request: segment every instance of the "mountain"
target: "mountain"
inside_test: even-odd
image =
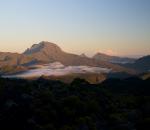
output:
[[[0,74],[5,73],[9,74],[12,73],[18,73],[16,72],[26,71],[27,69],[26,67],[22,66],[22,65],[30,62],[34,60],[30,57],[28,57],[24,55],[16,53],[2,52],[0,52]]]
[[[30,47],[32,48],[28,48],[23,54],[2,52],[0,54],[0,72],[9,72],[9,73],[13,70],[13,66],[14,68],[17,67],[22,68],[24,69],[20,69],[20,71],[28,70],[30,66],[34,65],[47,64],[55,62],[59,62],[65,66],[88,66],[105,68],[110,69],[114,72],[124,72],[132,74],[136,72],[132,69],[127,68],[122,66],[110,63],[106,61],[101,60],[97,60],[93,58],[89,58],[85,56],[82,55],[82,56],[70,53],[68,53],[64,51],[57,45],[56,44],[44,41],[43,41],[38,44],[35,44]],[[14,72],[19,72],[19,68],[18,70]]]
[[[64,52],[60,47],[53,43],[43,41],[38,44],[34,44],[31,48],[27,49],[23,54],[34,58],[40,62],[43,63],[48,63],[58,61],[65,65],[93,65],[93,66],[96,64],[92,63],[91,59],[81,57],[77,55]]]
[[[14,53],[4,52],[0,52],[0,66],[4,66],[8,65],[12,66],[17,65],[25,64],[32,61],[33,59],[33,58],[22,54]]]
[[[29,56],[37,60],[42,63],[47,63],[54,62],[58,61],[65,65],[84,65],[97,66],[97,62],[96,64],[95,61],[91,59],[86,57],[82,57],[78,55],[73,54],[64,52],[60,47],[53,43],[43,41],[38,44],[35,44],[28,49],[23,53],[24,55]]]
[[[29,56],[33,58],[42,63],[47,63],[54,62],[58,61],[64,65],[69,66],[75,66],[84,65],[98,67],[102,67],[111,69],[115,71],[122,71],[129,72],[129,74],[132,70],[124,68],[124,67],[117,65],[115,65],[111,63],[104,61],[98,61],[92,58],[85,57],[78,55],[65,52],[58,46],[56,44],[44,41],[43,41],[38,44],[35,44],[28,49],[23,53],[24,55]]]
[[[133,63],[128,64],[124,64],[124,66],[129,68],[133,68],[137,70],[141,70],[139,71],[144,72],[150,71],[150,55],[146,56],[145,56],[138,59]]]
[[[98,60],[105,61],[112,63],[118,63],[122,64],[129,63],[133,63],[135,60],[136,59],[124,57],[112,56],[106,54],[100,53],[98,53],[94,55],[93,58],[94,59]]]
[[[33,58],[29,56],[27,56],[23,54],[14,53],[6,52],[0,52],[0,73],[7,73],[7,74],[20,72],[22,71],[26,71],[28,68],[24,65],[35,62],[37,61]]]

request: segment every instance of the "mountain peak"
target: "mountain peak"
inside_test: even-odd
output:
[[[40,43],[36,44],[34,44],[23,53],[24,54],[28,55],[33,54],[39,52],[43,50],[49,50],[50,51],[56,49],[54,50],[59,50],[60,51],[61,50],[60,47],[59,48],[56,44],[46,41],[41,41]]]
[[[56,46],[57,45],[51,42],[45,41],[41,41],[41,42],[37,44],[42,45],[51,45],[49,44],[54,45]]]

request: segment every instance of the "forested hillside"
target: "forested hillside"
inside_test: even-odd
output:
[[[101,84],[93,85],[85,81],[80,79],[76,79],[70,84],[65,84],[59,81],[52,81],[41,79],[34,81],[21,80],[13,79],[2,79],[1,77],[0,82],[0,129],[4,130],[8,129],[21,130],[149,130],[150,128],[150,79],[143,80],[136,78],[132,78],[124,80],[110,79],[105,81]]]

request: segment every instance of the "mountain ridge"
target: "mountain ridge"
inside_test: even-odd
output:
[[[31,64],[37,64],[50,63],[59,61],[60,62],[64,65],[69,66],[76,66],[85,65],[89,66],[106,68],[111,69],[115,72],[125,72],[133,74],[137,73],[134,70],[129,68],[123,67],[120,65],[115,64],[105,61],[100,60],[96,60],[92,58],[87,57],[83,57],[79,55],[70,53],[64,51],[56,44],[50,42],[44,41],[43,41],[38,44],[34,44],[29,48],[22,53],[23,54],[15,53],[4,53],[6,52],[0,53],[0,67],[8,65],[13,66],[23,66],[28,68]]]
[[[123,57],[116,56],[112,56],[102,53],[99,52],[95,54],[92,58],[98,60],[106,61],[112,63],[119,63],[123,64],[128,63],[135,63],[133,62],[137,59],[133,58]]]
[[[138,59],[133,63],[124,64],[124,66],[130,68],[134,68],[136,70],[140,70],[141,72],[150,71],[150,55],[148,55],[143,57],[142,57]]]

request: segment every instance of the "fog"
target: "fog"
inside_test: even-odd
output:
[[[23,78],[33,77],[48,76],[61,76],[71,74],[80,73],[78,74],[89,73],[108,73],[112,70],[105,68],[96,67],[84,66],[65,66],[62,64],[58,62],[56,62],[54,63],[42,65],[39,65],[31,66],[35,69],[31,69],[25,72],[15,75],[9,75],[5,76],[5,77],[20,78],[18,77]]]

